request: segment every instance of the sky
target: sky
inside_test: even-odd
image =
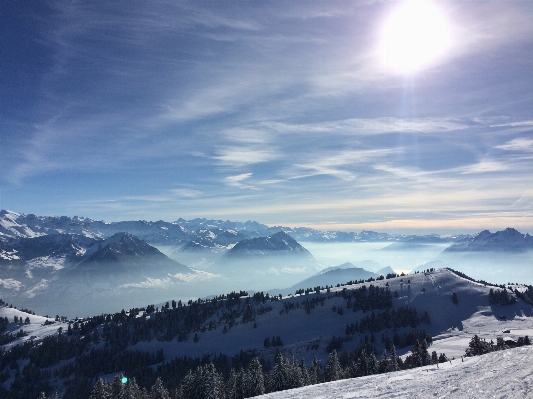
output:
[[[152,1],[0,2],[0,209],[40,215],[84,216],[108,221],[131,220],[172,220],[200,217],[239,221],[253,220],[270,225],[307,226],[325,230],[404,232],[474,232],[512,227],[533,234],[533,3],[528,1],[289,1],[249,1]]]

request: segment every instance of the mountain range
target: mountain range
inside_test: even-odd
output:
[[[387,234],[364,231],[360,233],[323,232],[307,228],[270,227],[251,221],[245,223],[205,219],[179,220],[172,222],[129,221],[109,223],[83,217],[61,217],[25,215],[9,211],[0,211],[0,297],[11,300],[18,300],[21,305],[41,309],[54,305],[62,312],[71,314],[92,309],[106,311],[112,303],[125,305],[133,299],[152,298],[162,301],[179,291],[179,297],[208,296],[219,290],[282,290],[286,292],[318,285],[333,285],[343,281],[386,275],[378,264],[327,267],[332,264],[319,263],[305,247],[305,242],[359,242],[389,244],[383,251],[402,256],[410,250],[420,251],[427,247],[450,245],[438,258],[438,267],[452,267],[467,272],[477,278],[488,274],[497,281],[507,279],[510,256],[514,276],[525,282],[531,275],[530,253],[532,237],[510,228],[496,234],[485,231],[473,236],[392,236]]]

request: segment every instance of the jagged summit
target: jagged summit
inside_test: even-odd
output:
[[[444,252],[474,252],[485,251],[508,252],[523,252],[529,250],[533,250],[533,237],[526,233],[526,234],[521,233],[513,228],[506,228],[506,229],[492,234],[489,230],[485,230],[472,237],[467,238],[457,242],[448,247]]]

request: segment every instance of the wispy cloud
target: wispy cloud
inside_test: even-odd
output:
[[[382,158],[402,151],[401,147],[396,149],[384,149],[362,150],[342,151],[326,156],[315,155],[311,157],[313,161],[306,164],[295,164],[294,167],[297,170],[308,171],[305,173],[292,175],[288,179],[296,179],[319,175],[330,175],[345,181],[350,181],[356,179],[356,174],[352,171],[362,164],[375,162]]]
[[[466,129],[472,125],[454,118],[410,118],[380,117],[369,119],[354,118],[316,123],[291,124],[279,122],[275,122],[265,123],[269,128],[281,134],[293,133],[308,134],[320,134],[329,133],[355,135],[371,135],[391,133],[443,133]]]
[[[248,165],[272,161],[280,157],[280,153],[272,148],[257,146],[222,146],[216,149],[218,155],[212,158],[216,159],[220,164],[231,167],[240,167]]]
[[[188,188],[181,188],[179,189],[172,189],[171,188],[170,193],[179,197],[188,198],[195,198],[200,196],[204,193],[202,191]]]
[[[224,179],[225,184],[232,187],[241,188],[253,188],[253,187],[249,185],[243,184],[244,181],[248,179],[252,176],[252,173],[245,173],[241,174],[232,176],[229,176]]]
[[[508,151],[514,151],[533,152],[533,140],[524,138],[516,138],[504,144],[496,146],[494,147],[496,148]],[[533,122],[532,125],[533,127]]]
[[[465,174],[482,173],[495,172],[499,172],[508,169],[508,166],[500,162],[487,160],[489,161],[481,161],[475,164],[466,166],[467,167],[460,168],[460,173]]]

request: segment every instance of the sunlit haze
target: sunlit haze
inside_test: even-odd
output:
[[[107,221],[134,220],[220,219],[236,221],[254,220],[268,225],[358,231],[362,229],[395,233],[470,233],[514,227],[524,233],[533,233],[533,69],[533,3],[525,1],[493,2],[444,1],[315,2],[297,1],[284,2],[183,1],[129,2],[56,1],[52,2],[3,2],[0,14],[2,33],[0,65],[0,208],[26,214],[80,216]]]
[[[411,1],[399,5],[391,14],[385,23],[380,49],[384,64],[394,71],[407,73],[416,71],[434,63],[444,55],[450,44],[450,29],[442,10],[431,2]]]

